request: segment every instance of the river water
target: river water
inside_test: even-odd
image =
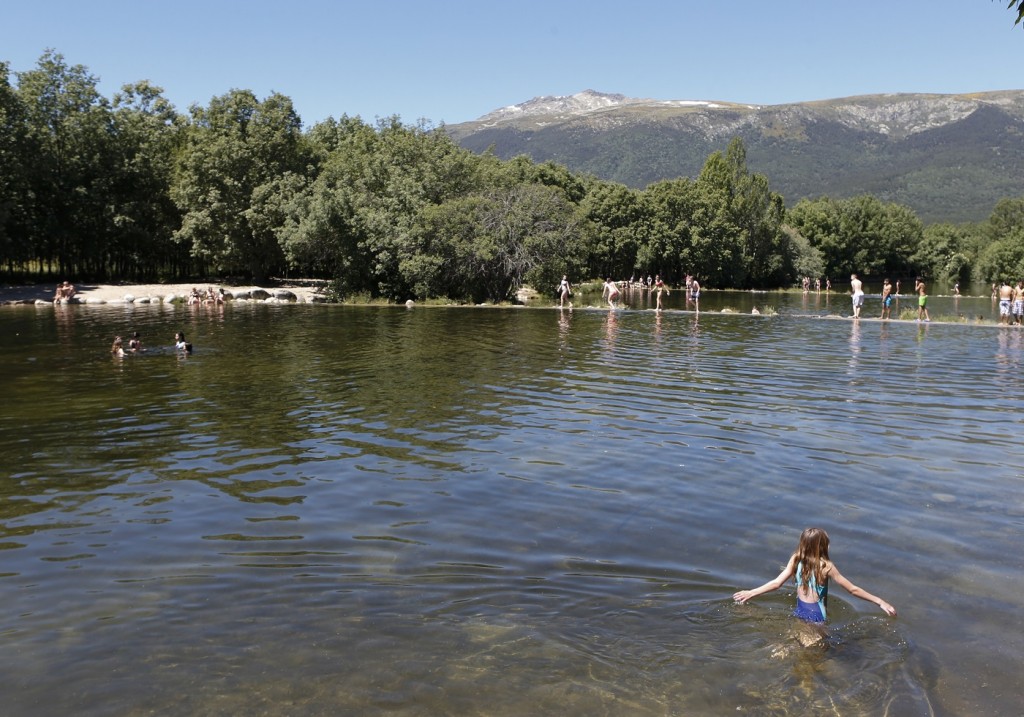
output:
[[[697,315],[674,293],[663,313],[645,310],[649,297],[613,314],[603,309],[372,307],[303,305],[3,307],[0,311],[0,601],[0,686],[7,715],[457,714],[462,715],[1017,715],[1024,653],[1021,478],[1024,471],[1024,329],[994,327],[989,299],[936,300],[931,324],[822,318],[850,314],[846,297],[706,293]],[[832,586],[827,640],[802,648],[789,586],[740,606],[730,595],[774,577],[811,524],[830,531],[834,561],[849,579],[897,606],[896,619]],[[139,329],[148,350],[121,360],[108,355],[111,338]],[[185,330],[196,351],[183,359],[168,348],[175,331]],[[934,321],[958,314],[989,317],[987,326]],[[755,304],[773,315],[749,315]]]

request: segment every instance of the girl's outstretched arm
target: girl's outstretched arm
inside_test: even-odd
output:
[[[795,571],[795,561],[796,557],[795,553],[790,559],[787,565],[779,575],[774,579],[755,589],[738,591],[733,595],[733,599],[737,602],[744,603],[750,599],[759,595],[779,589],[783,585],[792,577]]]
[[[852,595],[863,600],[874,603],[890,616],[896,616],[897,612],[894,606],[882,599],[857,586],[852,583],[842,575],[833,562],[828,577],[832,579]]]

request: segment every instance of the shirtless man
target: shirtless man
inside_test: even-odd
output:
[[[1008,325],[1012,322],[1010,318],[1011,312],[1011,306],[1014,292],[1008,281],[1004,280],[999,288],[999,323]]]
[[[695,276],[691,282],[689,300],[693,302],[695,308],[694,310],[699,313],[699,300],[701,287]]]
[[[609,276],[605,281],[602,294],[602,298],[607,297],[611,310],[617,308],[615,304],[620,295],[619,289]]]
[[[1021,325],[1024,321],[1024,281],[1018,280],[1017,284],[1014,290],[1012,312],[1016,324]]]
[[[893,300],[892,291],[892,286],[889,279],[885,278],[883,283],[882,296],[882,310],[881,319],[886,320],[890,318],[891,306]]]
[[[915,279],[915,290],[918,294],[918,305],[919,303],[918,321],[924,320],[925,322],[931,321],[926,307],[927,301],[926,285],[920,276]]]
[[[852,305],[853,311],[853,319],[860,319],[860,312],[864,302],[864,295],[862,283],[859,279],[856,274],[851,274]]]

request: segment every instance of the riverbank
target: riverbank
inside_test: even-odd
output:
[[[86,304],[135,303],[162,303],[171,300],[185,301],[194,287],[204,294],[212,285],[215,292],[222,288],[230,299],[293,301],[301,303],[310,303],[323,300],[317,286],[306,283],[288,283],[270,288],[251,286],[233,286],[222,284],[196,284],[192,283],[158,284],[101,284],[85,283],[75,285],[76,292],[70,303]],[[55,291],[55,284],[35,284],[31,285],[0,285],[0,304],[34,304],[39,302],[52,303]]]

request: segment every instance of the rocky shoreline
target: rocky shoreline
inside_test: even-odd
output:
[[[0,287],[0,305],[52,305],[56,303],[81,305],[186,303],[194,287],[204,296],[210,285],[182,284],[78,284],[73,298],[54,301],[55,285],[33,285]],[[255,286],[234,286],[212,285],[214,292],[223,297],[223,301],[271,303],[317,303],[326,301],[320,287],[305,285],[287,285],[271,288]]]

